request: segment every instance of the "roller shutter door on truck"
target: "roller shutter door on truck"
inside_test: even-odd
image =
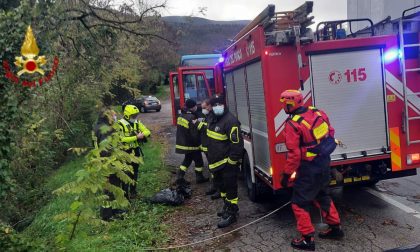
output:
[[[233,77],[233,73],[231,72],[225,75],[226,94],[227,101],[227,105],[231,113],[237,116],[236,107],[235,95],[234,88]]]
[[[233,70],[233,75],[235,96],[237,116],[241,124],[241,129],[246,132],[250,132],[249,111],[247,95],[247,90],[245,79],[245,75],[244,68],[240,68],[234,71]]]
[[[252,129],[252,133],[254,157],[254,164],[268,175],[270,175],[270,155],[268,138],[266,108],[263,80],[261,63],[260,61],[246,66],[246,70],[248,90],[249,98]]]
[[[338,160],[346,158],[352,158],[370,155],[382,154],[384,149],[388,147],[388,136],[383,71],[382,54],[381,49],[370,49],[368,50],[357,50],[346,52],[333,53],[312,55],[310,58],[311,62],[311,72],[312,90],[314,105],[328,114],[331,124],[336,129],[335,137],[343,141],[347,148],[341,148],[337,147],[336,151],[332,154],[332,160]]]

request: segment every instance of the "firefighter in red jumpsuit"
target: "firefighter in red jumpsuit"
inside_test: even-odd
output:
[[[281,183],[283,187],[287,187],[294,172],[296,176],[293,185],[292,208],[297,221],[297,230],[302,234],[301,238],[297,238],[291,241],[291,246],[298,249],[315,251],[314,234],[315,230],[311,222],[309,211],[310,206],[314,205],[321,210],[322,215],[329,226],[328,229],[319,233],[319,238],[334,239],[340,239],[345,236],[340,225],[340,220],[339,215],[333,202],[328,193],[328,188],[330,181],[330,155],[336,147],[336,143],[334,137],[334,128],[330,125],[328,117],[324,112],[313,107],[307,107],[303,106],[303,96],[298,90],[286,90],[281,95],[280,101],[284,104],[285,111],[289,116],[285,128],[286,145],[288,152],[285,170],[282,179]]]

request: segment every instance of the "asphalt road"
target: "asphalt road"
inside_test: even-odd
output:
[[[415,176],[378,182],[377,188],[339,188],[332,190],[332,195],[342,219],[342,224],[346,237],[341,241],[327,241],[316,239],[317,251],[382,251],[415,244],[420,244],[420,175]],[[169,245],[181,245],[206,239],[225,233],[255,220],[276,209],[287,201],[284,197],[270,197],[260,203],[254,203],[248,200],[244,186],[240,183],[239,207],[240,211],[238,222],[231,227],[221,230],[216,228],[217,221],[216,210],[222,206],[222,201],[211,201],[204,193],[209,185],[205,184],[198,186],[192,183],[194,197],[186,202],[185,206],[177,208],[165,221],[176,228],[171,230],[171,241]],[[273,215],[245,228],[226,236],[180,250],[207,251],[293,251],[289,245],[292,238],[298,235],[295,229],[295,220],[289,205]],[[150,112],[142,115],[142,121],[147,125],[152,128],[153,134],[163,135],[168,144],[168,151],[166,157],[166,165],[173,167],[174,172],[182,160],[182,156],[174,153],[175,134],[175,128],[172,124],[170,102],[164,101],[161,112]],[[312,213],[313,222],[318,230],[323,227],[318,211],[314,209]],[[186,177],[194,183],[192,167]]]

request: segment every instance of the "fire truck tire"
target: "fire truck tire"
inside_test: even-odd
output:
[[[245,184],[247,189],[247,193],[250,200],[254,202],[257,202],[259,197],[259,192],[257,184],[252,182],[252,177],[250,163],[249,158],[247,153],[245,153],[243,159],[242,166],[242,170]]]

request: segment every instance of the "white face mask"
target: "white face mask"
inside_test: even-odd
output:
[[[209,114],[209,110],[205,109],[202,109],[202,113],[205,115],[208,115]]]
[[[216,105],[218,106],[214,106],[213,109],[214,114],[218,116],[222,115],[224,112],[224,105]]]

